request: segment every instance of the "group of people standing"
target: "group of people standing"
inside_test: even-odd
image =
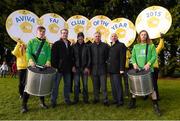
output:
[[[51,97],[51,103],[52,107],[55,107],[57,103],[58,90],[61,77],[63,77],[64,83],[64,100],[67,105],[75,104],[79,102],[79,97],[80,79],[82,78],[83,91],[82,91],[84,103],[89,103],[88,88],[88,76],[91,72],[92,77],[94,94],[94,98],[93,103],[98,103],[100,100],[100,88],[103,95],[103,103],[105,106],[109,106],[109,103],[107,91],[107,73],[109,72],[112,78],[111,79],[113,90],[113,94],[114,100],[117,104],[119,106],[123,104],[122,84],[120,80],[120,72],[123,73],[125,64],[126,56],[126,49],[125,45],[119,42],[116,34],[112,34],[113,47],[109,47],[108,44],[101,42],[101,33],[98,32],[94,33],[94,43],[88,44],[84,43],[84,35],[82,32],[78,33],[77,38],[77,43],[72,46],[70,45],[71,43],[67,40],[68,34],[68,30],[64,28],[61,32],[61,36],[60,40],[55,42],[52,46],[52,51],[51,55],[52,59],[51,61],[52,67],[57,68],[58,71],[53,88],[53,91]],[[73,72],[74,84],[74,99],[73,103],[70,99],[71,77],[71,72]]]
[[[26,78],[26,68],[29,66],[34,67],[37,65],[56,68],[57,70],[56,77],[54,81],[51,96],[51,106],[56,108],[60,82],[61,78],[63,78],[64,84],[64,102],[68,105],[77,104],[79,100],[80,80],[82,79],[82,84],[83,88],[82,92],[83,96],[83,102],[87,104],[89,103],[88,86],[88,76],[91,74],[93,85],[94,100],[93,101],[94,104],[100,102],[100,91],[103,96],[103,103],[105,106],[109,106],[110,102],[108,98],[107,89],[107,74],[110,74],[111,89],[112,87],[113,104],[116,104],[118,108],[124,104],[123,96],[122,75],[127,73],[127,67],[125,66],[127,61],[126,57],[127,49],[123,43],[119,42],[118,37],[116,33],[111,34],[111,46],[101,41],[101,32],[94,32],[94,43],[85,43],[84,38],[84,34],[81,32],[77,34],[77,42],[72,45],[68,39],[68,29],[62,29],[61,32],[60,39],[54,43],[51,48],[45,37],[45,33],[46,29],[42,26],[37,27],[37,37],[33,39],[28,42],[27,46],[21,43],[17,43],[16,47],[12,53],[17,57],[17,65],[19,72],[19,92],[22,99],[22,107],[21,112],[24,113],[28,111],[27,104],[29,96],[24,90]],[[143,68],[146,70],[150,69],[153,76],[153,65],[156,60],[157,55],[156,54],[155,46],[151,43],[146,30],[139,33],[138,44],[134,46],[132,53],[132,62],[134,69]],[[157,95],[155,90],[152,95],[153,99],[153,105],[157,114],[161,114],[157,102]],[[74,87],[74,101],[71,101],[70,97],[72,72],[73,73]],[[129,104],[129,108],[135,108],[135,97],[133,94],[131,100]],[[149,44],[148,53],[147,64],[144,63],[146,44]],[[47,109],[48,107],[45,103],[44,97],[40,97],[40,106]],[[39,53],[40,45],[42,49]],[[128,88],[128,84],[126,84],[126,88]],[[126,89],[126,93],[128,93],[128,89]],[[127,80],[127,75],[126,76],[125,80]]]

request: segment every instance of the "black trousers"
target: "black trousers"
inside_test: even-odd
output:
[[[103,94],[104,100],[103,98],[104,102],[104,103],[108,102],[107,87],[107,78],[106,74],[101,74],[103,75],[92,75],[93,85],[94,96],[94,100],[98,100],[99,102],[99,98],[100,90],[100,88]]]
[[[128,78],[127,71],[128,73],[128,68],[125,68],[124,74],[121,75],[120,78],[123,78],[124,82],[125,92],[125,96],[129,96],[129,87]],[[120,84],[120,86],[121,86],[121,85]]]
[[[73,91],[73,76],[74,76],[73,72],[71,72],[71,76],[70,89],[71,94]]]
[[[110,74],[110,78],[112,91],[112,94],[114,101],[120,104],[124,103],[123,102],[123,92],[122,79],[120,74]]]
[[[157,80],[158,82],[158,77],[159,69],[158,68],[154,68],[154,71],[152,75],[153,81],[154,90],[155,90],[157,95],[157,99],[159,99],[159,95],[158,86]]]
[[[23,101],[22,106],[25,106],[27,103],[30,95],[28,93],[24,92],[23,97]],[[44,96],[41,96],[39,97],[42,104],[45,104],[44,100]]]
[[[22,70],[18,70],[19,80],[19,93],[22,97],[23,95],[26,81],[26,74],[27,72],[26,71],[28,70],[24,69],[20,69]]]

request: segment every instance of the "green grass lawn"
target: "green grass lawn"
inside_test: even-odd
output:
[[[123,119],[132,120],[139,119],[143,119],[145,120],[150,119],[163,120],[172,119],[176,119],[176,120],[180,119],[180,79],[160,79],[158,83],[159,83],[159,88],[161,100],[160,100],[159,104],[163,114],[161,117],[155,115],[152,108],[152,104],[150,99],[145,101],[141,98],[137,98],[137,108],[130,110],[127,107],[128,103],[128,99],[125,99],[125,103],[123,107],[118,108],[114,105],[110,105],[109,107],[104,107],[104,105],[100,103],[98,104],[85,104],[82,102],[76,105],[68,106],[64,104],[63,99],[62,92],[63,82],[62,80],[60,84],[59,91],[58,104],[56,108],[42,109],[39,106],[39,98],[37,97],[31,96],[28,103],[29,112],[25,114],[20,114],[21,104],[21,99],[19,99],[18,90],[18,79],[5,78],[7,79],[0,78],[0,119],[9,119],[9,120],[13,119],[30,120],[34,119],[35,120],[56,120],[54,119],[61,120],[66,119],[73,120],[77,119],[86,120],[84,119],[94,120],[113,119],[111,120]],[[93,81],[89,80],[89,91],[90,101],[92,102],[93,98],[92,87],[92,82]],[[111,90],[109,80],[108,82],[108,92],[110,101],[112,101]],[[48,95],[46,98],[46,103],[50,106],[50,99]],[[73,100],[73,93],[71,98]],[[82,97],[79,99],[82,100]]]

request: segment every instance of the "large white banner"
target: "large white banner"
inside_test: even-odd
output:
[[[66,23],[64,19],[60,16],[58,14],[52,13],[47,13],[40,17],[40,22],[38,23],[46,28],[46,38],[50,43],[54,43],[56,41],[60,39],[60,30],[66,28]]]
[[[26,45],[28,42],[28,41],[36,36],[36,31],[38,24],[38,18],[39,20],[38,16],[37,16],[33,13],[29,11],[25,10],[18,10],[16,11],[15,11],[9,15],[6,21],[6,29],[10,37],[17,42],[24,42]]]
[[[67,21],[67,22],[69,33],[68,39],[72,42],[76,42],[77,40],[77,35],[79,32],[83,32],[85,36],[85,41],[86,39],[87,29],[87,25],[89,20],[85,17],[81,15],[77,15],[70,17]]]
[[[107,17],[102,15],[98,15],[98,16],[93,17],[88,24],[87,29],[88,29],[87,32],[87,38],[92,41],[93,41],[93,37],[95,32],[99,31],[100,32],[102,36],[101,37],[102,42],[107,42],[108,40],[108,36],[109,38],[110,32],[109,28],[111,21],[112,20]]]
[[[126,45],[126,47],[128,47],[134,42],[136,35],[136,30],[134,24],[129,20],[125,18],[117,18],[113,20],[112,21],[110,27],[110,35],[108,40],[108,44],[111,45],[111,41],[110,38],[112,33],[116,33],[118,37],[118,40]]]
[[[46,28],[46,38],[51,44],[60,39],[61,35],[59,31],[65,28],[69,30],[68,39],[73,43],[77,41],[77,35],[79,32],[83,32],[85,36],[85,42],[89,41],[94,42],[94,33],[98,31],[101,33],[101,40],[109,44],[111,43],[110,37],[112,33],[116,33],[118,35],[119,41],[123,42],[128,48],[134,41],[136,36],[136,30],[138,33],[142,30],[146,30],[148,32],[151,39],[159,38],[161,33],[165,34],[169,30],[172,23],[172,19],[171,15],[168,10],[160,6],[152,6],[143,10],[138,16],[135,23],[135,28],[133,23],[129,20],[125,18],[117,18],[111,21],[112,20],[103,15],[98,15],[94,17],[89,20],[85,17],[81,15],[75,15],[71,17],[66,21],[62,17],[57,14],[53,13],[49,13],[45,14],[39,18],[33,13],[27,10],[19,10],[15,11],[9,15],[6,21],[6,29],[10,37],[14,40],[18,42],[19,41],[24,42],[26,45],[30,39],[36,37],[36,33],[37,27],[41,25]]]
[[[168,10],[160,6],[153,6],[149,7],[143,10],[138,16],[135,23],[135,26],[138,33],[142,30],[146,30],[148,33],[151,39],[154,39],[160,37],[160,33],[161,33],[165,34],[169,29],[172,23],[172,19],[171,15]]]

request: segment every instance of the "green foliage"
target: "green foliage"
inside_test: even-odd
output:
[[[171,13],[173,19],[171,28],[170,29],[166,35],[165,34],[164,38],[166,42],[164,51],[165,55],[166,55],[165,60],[167,63],[166,67],[164,68],[167,73],[167,77],[168,76],[172,75],[175,71],[180,69],[180,40],[180,30],[179,26],[180,16],[179,12],[180,10],[180,4],[178,4],[178,5],[170,9],[170,13]]]

